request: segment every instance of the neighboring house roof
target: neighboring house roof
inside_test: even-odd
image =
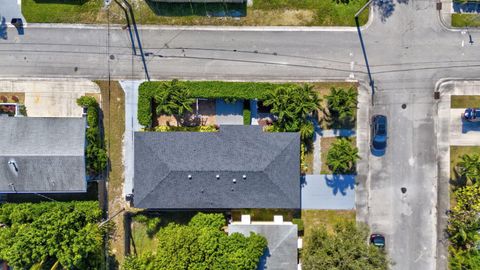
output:
[[[85,118],[4,117],[0,117],[0,125],[2,129],[2,138],[0,142],[0,193],[42,193],[65,192],[86,192],[85,153],[85,133],[86,125]]]
[[[219,132],[136,132],[134,136],[135,157],[134,174],[134,205],[138,208],[169,209],[224,209],[247,208],[282,208],[295,209],[300,208],[300,137],[298,133],[263,132],[259,126],[221,126]]]
[[[253,232],[265,237],[268,243],[268,248],[265,252],[261,260],[257,269],[260,270],[266,269],[271,270],[292,270],[297,269],[297,256],[298,238],[297,225],[293,224],[232,224],[228,226],[228,234],[240,233],[248,237]]]

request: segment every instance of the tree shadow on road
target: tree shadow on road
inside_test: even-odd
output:
[[[387,18],[391,16],[393,13],[395,9],[396,4],[394,3],[396,2],[400,4],[408,4],[409,0],[373,0],[372,4],[377,10],[382,22],[386,22]]]

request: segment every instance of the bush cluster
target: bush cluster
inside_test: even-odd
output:
[[[243,99],[245,100],[256,99],[263,100],[267,91],[283,86],[290,86],[293,84],[279,84],[269,83],[247,82],[235,82],[213,81],[181,81],[178,83],[187,88],[192,98],[205,98],[214,99],[218,98],[230,100],[237,100]],[[140,124],[146,127],[150,127],[152,123],[152,114],[153,110],[152,106],[153,102],[153,97],[162,90],[163,81],[157,81],[155,82],[145,82],[141,84],[139,88],[138,105],[138,120]]]
[[[97,175],[103,171],[106,167],[108,158],[106,152],[104,148],[104,144],[99,123],[99,114],[100,108],[98,103],[94,97],[88,96],[83,96],[77,99],[77,104],[82,107],[87,108],[87,123],[88,127],[86,131],[86,138],[87,142],[86,153],[86,161],[87,173],[90,175]]]
[[[214,132],[218,131],[218,126],[214,125],[210,125],[206,126],[196,126],[192,127],[180,126],[161,126],[155,127],[154,131],[161,132]]]
[[[34,265],[38,269],[103,269],[104,244],[103,237],[108,233],[107,226],[99,227],[97,223],[101,222],[102,212],[97,201],[71,202],[45,202],[39,203],[1,204],[0,209],[0,223],[4,225],[0,230],[0,258],[7,261],[9,265],[17,269],[34,269]],[[51,267],[57,264],[57,268]]]

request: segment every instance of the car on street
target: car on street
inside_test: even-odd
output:
[[[386,149],[387,145],[387,120],[386,116],[382,115],[375,115],[372,117],[371,126],[371,143],[370,143],[372,154],[377,155],[383,155]]]
[[[370,239],[370,244],[374,245],[375,246],[380,248],[384,248],[385,246],[385,237],[383,235],[379,234],[371,234]]]
[[[480,121],[480,108],[466,108],[464,113],[462,115],[462,119],[463,119],[469,122],[476,122]]]

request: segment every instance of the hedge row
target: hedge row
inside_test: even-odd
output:
[[[255,99],[262,100],[267,91],[283,86],[288,86],[293,85],[286,83],[282,84],[251,82],[235,82],[213,81],[181,81],[180,83],[186,87],[190,92],[192,97],[197,98],[205,98],[214,99],[219,98],[233,100],[248,99],[246,100]],[[138,120],[140,124],[146,127],[150,127],[152,122],[152,99],[155,94],[162,89],[162,85],[165,81],[156,81],[154,82],[145,82],[141,84],[139,88],[138,107]]]
[[[104,148],[104,144],[101,133],[99,122],[99,115],[100,109],[99,105],[94,97],[90,96],[83,96],[77,99],[77,104],[82,107],[87,108],[87,121],[88,127],[86,131],[87,146],[86,149],[86,161],[87,173],[92,176],[95,176],[103,172],[106,167],[108,158],[106,152]]]

